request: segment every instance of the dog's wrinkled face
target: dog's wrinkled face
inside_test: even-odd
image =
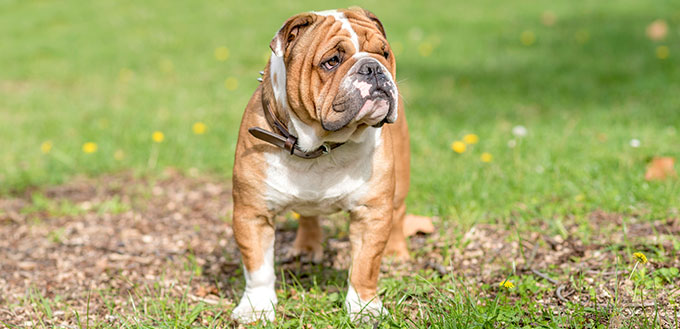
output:
[[[275,97],[279,104],[295,115],[291,119],[298,130],[304,125],[303,129],[312,130],[319,140],[343,142],[359,131],[368,126],[378,127],[385,123],[395,122],[397,118],[398,92],[395,80],[395,59],[387,41],[382,24],[372,13],[359,8],[352,8],[347,10],[305,13],[290,18],[272,40],[271,47],[273,52],[270,67],[270,76]],[[303,145],[305,140],[301,140],[303,148],[313,148],[319,145]]]

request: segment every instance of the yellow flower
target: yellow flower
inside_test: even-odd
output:
[[[486,152],[485,152],[481,154],[480,158],[482,162],[488,163],[492,161],[493,157],[490,153]]]
[[[643,263],[641,264],[646,264],[648,261],[647,257],[642,253],[640,252],[636,252],[634,253],[633,254],[633,258],[638,262]]]
[[[229,57],[230,53],[228,48],[223,46],[222,46],[215,49],[214,54],[215,58],[219,61],[226,61]]]
[[[163,142],[164,138],[164,134],[162,132],[158,131],[154,131],[152,135],[152,139],[154,142],[159,143]]]
[[[590,37],[589,31],[584,29],[577,31],[574,36],[576,41],[580,44],[584,44],[587,43]]]
[[[97,144],[93,142],[87,142],[83,144],[82,149],[83,152],[88,154],[96,152],[98,148]]]
[[[174,70],[174,66],[173,62],[169,59],[162,59],[159,63],[159,68],[162,72],[169,73],[173,71]]]
[[[466,144],[464,142],[458,141],[454,141],[451,145],[451,149],[455,152],[460,154],[461,153],[465,152],[466,148]]]
[[[295,212],[292,212],[291,216],[292,214],[292,216],[295,220],[299,220],[301,216],[301,215]]]
[[[421,56],[426,57],[430,56],[432,53],[434,48],[431,42],[426,41],[418,45],[418,51]]]
[[[231,91],[235,90],[238,86],[238,80],[234,77],[230,77],[226,79],[224,83],[226,89],[230,91]]]
[[[467,134],[463,137],[463,141],[467,144],[474,144],[478,143],[479,139],[479,137],[475,134]]]
[[[670,52],[668,46],[661,45],[663,46],[658,46],[656,49],[656,54],[657,58],[662,59],[667,59],[669,56]]]
[[[503,287],[509,289],[513,289],[515,287],[513,283],[507,280],[505,280],[498,285],[501,287]]]
[[[205,133],[207,128],[207,126],[202,122],[197,122],[193,124],[192,129],[194,133],[195,134],[200,135]]]
[[[133,77],[134,76],[134,72],[131,69],[127,68],[122,68],[119,72],[119,73],[118,77],[120,82],[126,83],[130,81]]]
[[[125,155],[123,151],[124,150],[119,149],[115,151],[113,156],[115,160],[120,161],[122,161],[124,159]]]
[[[51,141],[46,141],[41,144],[40,148],[43,154],[46,154],[50,152],[51,150],[53,145]]]
[[[530,46],[535,43],[536,37],[533,31],[528,30],[523,32],[522,32],[520,36],[521,43],[526,46]]]

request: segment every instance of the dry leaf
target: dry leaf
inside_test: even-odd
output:
[[[667,36],[668,30],[668,25],[665,20],[657,19],[648,25],[646,29],[646,33],[648,37],[652,40],[656,41],[663,40]]]
[[[202,285],[198,287],[195,292],[195,295],[199,297],[206,297],[204,296],[208,295],[208,291],[205,286]]]
[[[211,294],[215,295],[219,293],[218,292],[215,286],[207,285],[200,285],[195,291],[195,295],[199,297],[206,297],[206,296]]]
[[[407,214],[404,219],[403,232],[406,237],[411,236],[419,232],[428,234],[434,232],[434,226],[430,217],[420,216],[411,214]]]
[[[675,172],[674,167],[675,159],[671,157],[654,157],[649,164],[645,176],[645,180],[662,180],[666,179],[670,177],[676,177],[677,173]]]

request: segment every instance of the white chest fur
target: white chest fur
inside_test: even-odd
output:
[[[330,154],[322,156],[316,159],[304,159],[289,155],[284,151],[266,154],[267,168],[266,188],[265,198],[269,208],[276,212],[280,212],[291,209],[303,215],[310,216],[334,213],[338,211],[351,209],[368,190],[368,182],[372,176],[373,154],[380,144],[380,137],[381,129],[368,128],[358,142],[349,142],[333,150]]]

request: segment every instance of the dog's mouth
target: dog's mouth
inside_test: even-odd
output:
[[[388,111],[378,123],[372,125],[372,127],[377,128],[382,127],[385,123],[389,123],[388,118],[393,110],[394,106],[393,105],[393,101],[386,91],[382,89],[377,89],[371,94],[369,99],[374,100],[386,100],[388,103]]]
[[[384,119],[379,122],[371,126],[377,128],[378,128],[382,127],[385,123],[389,123],[387,117],[388,119],[388,115],[386,115]]]
[[[374,99],[381,98],[391,101],[390,97],[388,95],[387,91],[381,88],[376,88],[370,95],[368,98],[369,99]]]
[[[346,78],[345,82],[332,102],[330,111],[325,112],[322,119],[322,125],[325,130],[330,131],[336,131],[345,127],[353,123],[357,125],[362,124],[378,128],[383,126],[386,123],[392,123],[395,118],[397,104],[397,92],[392,82],[385,78],[381,78],[367,79],[364,75],[357,74]]]
[[[381,88],[374,88],[370,94],[362,97],[343,97],[332,104],[332,110],[339,114],[341,113],[346,119],[348,124],[352,121],[377,128],[381,127],[386,123],[391,123],[389,117],[395,109],[395,103],[389,92]]]

